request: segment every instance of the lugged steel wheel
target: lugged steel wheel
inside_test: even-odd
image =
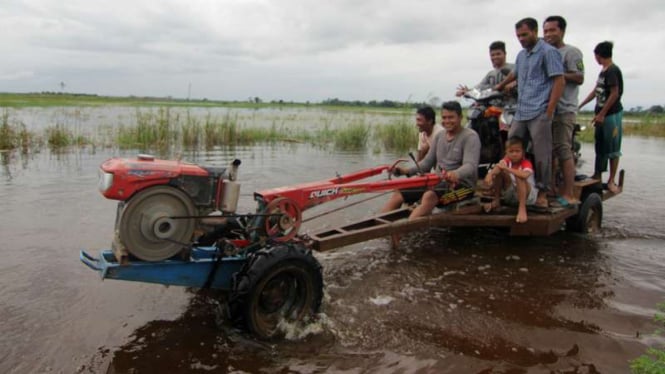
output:
[[[170,217],[196,215],[196,209],[190,198],[183,192],[176,188],[168,186],[157,186],[140,191],[127,202],[123,210],[117,228],[120,241],[131,254],[145,261],[159,261],[170,258],[182,250],[183,246],[191,241],[196,223],[194,219],[174,219]]]

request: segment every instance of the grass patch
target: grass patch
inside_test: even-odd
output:
[[[665,373],[665,347],[660,346],[656,348],[652,347],[647,349],[646,353],[635,359],[630,362],[631,372],[635,374],[660,374]],[[665,303],[660,303],[658,306],[658,312],[654,315],[654,320],[661,328],[665,328]],[[663,330],[659,329],[654,334],[658,335],[662,334]]]
[[[18,145],[16,131],[15,126],[9,124],[9,115],[6,111],[2,116],[2,119],[0,125],[0,150],[11,150],[15,149]]]
[[[203,133],[203,127],[198,119],[187,112],[187,116],[185,122],[181,128],[181,143],[187,148],[195,148],[200,145]]]
[[[172,122],[177,121],[179,117],[176,115],[171,115],[169,108],[160,108],[155,111],[146,111],[136,110],[136,126],[119,126],[116,138],[117,144],[122,148],[139,148],[147,150],[155,149],[158,150],[164,150],[170,145],[175,143],[176,137]]]
[[[274,123],[270,128],[256,127],[243,127],[239,124],[238,115],[229,113],[219,118],[208,115],[202,121],[188,113],[182,116],[172,114],[170,108],[160,108],[156,111],[137,111],[137,122],[135,126],[119,126],[115,142],[122,148],[141,148],[146,150],[163,150],[173,146],[180,146],[191,149],[202,146],[208,149],[219,146],[225,146],[246,145],[258,143],[267,143],[279,141],[298,141],[312,138],[307,132],[294,133],[285,127],[279,127]]]
[[[647,113],[636,113],[624,112],[622,125],[623,131],[623,136],[665,137],[665,115],[661,114]],[[594,142],[594,127],[590,124],[593,117],[592,113],[585,112],[578,115],[577,122],[587,128],[578,134],[578,140],[585,142]]]
[[[376,137],[383,147],[385,149],[393,152],[402,153],[414,148],[417,144],[417,132],[414,125],[405,117],[384,125],[381,125],[375,128],[376,133]]]
[[[12,123],[10,120],[9,115],[5,110],[0,121],[0,150],[5,151],[11,151],[20,147],[22,153],[27,153],[31,146],[35,145],[37,143],[35,134],[27,130],[25,124],[21,123]]]
[[[333,138],[333,142],[335,149],[346,151],[365,149],[370,133],[370,128],[363,122],[358,123],[352,123],[334,133]]]
[[[62,124],[57,124],[47,128],[46,131],[47,145],[53,150],[60,150],[73,144],[74,142],[74,137],[71,131]]]
[[[417,143],[417,131],[412,121],[412,110],[400,108],[382,109],[353,108],[347,112],[344,108],[284,111],[234,110],[230,108],[226,111],[211,110],[206,114],[200,110],[176,108],[169,106],[149,106],[128,110],[135,115],[119,117],[115,124],[91,124],[98,127],[88,127],[89,117],[82,120],[80,111],[55,110],[57,118],[51,121],[57,124],[35,134],[27,130],[24,124],[13,121],[7,109],[0,117],[0,149],[9,150],[20,148],[26,151],[38,146],[46,146],[56,149],[72,146],[114,147],[164,154],[174,150],[191,150],[262,143],[310,143],[319,147],[348,151],[370,150],[375,153],[388,152],[403,154],[415,148]],[[623,126],[625,136],[637,135],[642,136],[665,137],[665,115],[640,115],[626,113]],[[585,142],[594,142],[594,128],[587,125],[585,130],[579,133],[578,140]],[[590,113],[582,113],[577,117],[580,124],[588,123],[592,117]],[[126,114],[126,107],[119,111]]]

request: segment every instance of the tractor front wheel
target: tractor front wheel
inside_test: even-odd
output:
[[[249,255],[248,260],[242,270],[234,275],[232,289],[228,304],[228,314],[234,322],[243,322],[247,329],[262,339],[271,339],[284,334],[279,328],[280,321],[293,322],[305,321],[316,314],[320,308],[323,292],[323,284],[321,266],[309,250],[300,244],[286,243],[262,249]]]

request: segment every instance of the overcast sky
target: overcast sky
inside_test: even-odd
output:
[[[515,36],[514,25],[517,20],[529,16],[537,18],[542,36],[542,20],[552,14],[563,15],[569,23],[565,41],[581,49],[585,58],[586,81],[579,95],[583,97],[591,90],[599,71],[592,52],[595,45],[602,40],[614,40],[614,61],[623,71],[625,83],[624,102],[625,107],[665,104],[665,34],[662,23],[665,18],[665,0],[569,0],[547,1],[523,0],[423,1],[373,0],[129,0],[3,0],[0,4],[2,39],[0,46],[0,92],[61,91],[60,81],[65,83],[65,91],[106,95],[166,96],[234,100],[257,96],[264,100],[320,101],[324,99],[426,101],[433,97],[452,99],[458,83],[472,85],[478,82],[491,67],[487,46],[496,39],[507,42],[508,60],[512,62],[521,48]]]

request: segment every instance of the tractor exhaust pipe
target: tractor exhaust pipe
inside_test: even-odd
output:
[[[238,168],[241,163],[240,159],[236,159],[231,163],[228,174],[229,180],[223,184],[222,198],[220,208],[223,213],[235,213],[237,207],[240,194],[240,185],[237,181]]]

